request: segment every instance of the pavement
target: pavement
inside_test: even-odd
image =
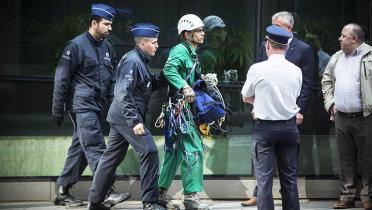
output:
[[[0,209],[19,210],[51,210],[74,209],[87,209],[87,202],[84,202],[85,205],[80,207],[69,208],[62,206],[54,206],[52,202],[39,201],[41,202],[18,202],[0,203]],[[205,202],[209,204],[212,210],[257,210],[257,207],[242,207],[240,204],[241,201],[233,200],[205,200]],[[336,201],[334,200],[300,200],[301,210],[330,210]],[[119,204],[112,208],[114,210],[116,209],[121,210],[142,210],[142,205],[140,201],[126,201],[126,202]],[[282,210],[281,204],[281,200],[275,200],[275,210]],[[353,208],[349,210],[363,209],[360,202],[356,202],[356,206],[360,208]],[[175,204],[180,204],[181,209],[184,209],[182,205],[181,206],[182,200],[175,200]]]

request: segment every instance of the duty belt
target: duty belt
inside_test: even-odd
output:
[[[363,116],[363,112],[359,112],[347,113],[338,111],[336,112],[343,116],[350,118],[354,118],[361,117]]]

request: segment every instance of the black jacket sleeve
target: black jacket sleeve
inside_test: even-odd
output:
[[[110,43],[108,42],[107,41],[109,49],[111,57],[112,57],[112,64],[114,68],[110,82],[110,85],[107,94],[107,98],[110,100],[108,101],[112,101],[112,100],[114,96],[114,89],[116,81],[116,77],[117,63],[117,57],[114,49]]]
[[[310,46],[308,46],[308,47],[304,49],[304,53],[302,54],[300,67],[302,71],[303,79],[300,96],[299,96],[297,100],[297,104],[300,108],[300,109],[299,113],[304,114],[306,113],[311,102],[313,84],[314,82],[314,67],[315,63],[313,54],[312,50]]]
[[[71,85],[70,84],[74,73],[78,63],[78,46],[72,42],[69,42],[65,48],[57,66],[56,69],[54,80],[53,102],[52,107],[52,114],[59,117],[63,116],[65,109],[65,104],[67,103],[69,90]]]
[[[121,106],[120,109],[123,116],[127,121],[128,125],[133,127],[139,123],[143,123],[142,115],[138,112],[134,97],[135,89],[137,84],[138,76],[138,68],[134,60],[124,61],[118,68],[117,71],[119,71],[119,77],[117,82],[117,86],[115,92],[115,96],[120,103]]]

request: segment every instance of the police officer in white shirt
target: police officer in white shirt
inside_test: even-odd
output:
[[[252,65],[248,72],[246,81],[241,92],[242,96],[244,102],[253,104],[254,108],[252,112],[254,118],[252,152],[258,188],[257,201],[257,206],[259,210],[273,210],[274,206],[272,192],[272,187],[274,171],[274,162],[277,162],[280,181],[281,185],[282,203],[283,209],[290,210],[300,210],[299,205],[297,183],[297,162],[299,139],[299,132],[296,123],[296,113],[300,110],[296,103],[297,98],[300,94],[302,82],[302,76],[301,69],[285,59],[285,52],[287,48],[288,39],[292,37],[291,33],[274,24],[266,28],[267,33],[265,46],[268,60]]]

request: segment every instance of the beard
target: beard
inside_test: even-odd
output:
[[[103,32],[99,30],[99,29],[98,27],[95,31],[97,35],[98,35],[100,39],[104,39],[109,37],[109,35],[110,31]]]
[[[102,39],[108,38],[109,36],[109,32],[104,32],[106,33],[103,33],[101,37],[102,37]]]

